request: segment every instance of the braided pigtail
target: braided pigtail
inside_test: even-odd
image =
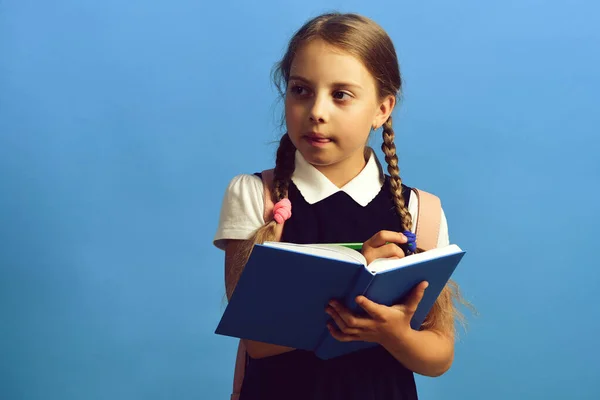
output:
[[[455,301],[471,308],[471,305],[462,298],[458,285],[451,279],[443,290],[430,311],[423,324],[421,329],[432,329],[442,332],[451,332],[453,336],[456,331],[454,324],[455,317],[460,322],[464,324],[464,316],[456,306]],[[385,155],[385,159],[388,165],[388,172],[390,175],[390,185],[396,210],[400,218],[404,232],[409,232],[413,225],[411,215],[402,195],[402,181],[399,174],[398,159],[396,152],[396,147],[394,141],[394,131],[392,127],[392,119],[391,117],[383,124],[383,140],[382,149]]]
[[[402,181],[399,172],[398,159],[396,151],[396,147],[394,141],[395,134],[392,125],[392,117],[390,116],[383,126],[383,140],[382,149],[385,155],[385,159],[388,165],[388,172],[390,175],[390,186],[396,210],[401,219],[402,225],[404,231],[410,231],[412,227],[412,217],[404,200],[402,193]]]
[[[274,170],[274,180],[271,191],[271,197],[274,204],[288,197],[288,190],[292,175],[295,169],[295,153],[296,149],[290,139],[287,133],[281,139],[276,158],[276,164]],[[273,219],[269,221],[266,221],[265,225],[257,230],[254,236],[251,240],[251,245],[268,241],[273,241],[277,239],[277,229],[281,226]]]
[[[277,152],[276,159],[276,164],[274,170],[274,180],[271,191],[271,198],[275,204],[284,199],[287,198],[290,181],[295,168],[295,151],[297,150],[286,133],[281,139]],[[243,242],[235,256],[234,266],[229,271],[229,275],[226,280],[234,283],[227,288],[227,295],[229,299],[232,293],[255,244],[261,244],[267,241],[275,241],[278,237],[278,230],[283,228],[275,219],[265,221],[264,225],[258,229],[250,239]]]
[[[416,236],[411,230],[413,224],[411,215],[405,202],[402,192],[402,181],[399,173],[398,160],[394,139],[395,135],[392,125],[392,117],[390,116],[383,126],[383,140],[382,149],[385,155],[385,159],[388,165],[388,171],[390,175],[390,186],[396,211],[401,218],[403,233],[408,239],[407,250],[410,254],[417,252]]]

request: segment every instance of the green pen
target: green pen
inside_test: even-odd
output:
[[[359,251],[362,249],[363,243],[332,243],[327,245],[334,245],[346,247],[351,249]]]
[[[357,251],[361,251],[363,246],[363,243],[329,243],[325,245],[334,245],[346,247]],[[393,242],[391,242],[386,242],[386,244],[389,244]]]

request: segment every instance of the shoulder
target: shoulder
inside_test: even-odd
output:
[[[259,176],[251,174],[241,174],[233,177],[228,184],[223,197],[222,208],[222,212],[233,212],[238,213],[242,211],[246,212],[250,209],[262,209],[264,206],[264,197],[263,184],[262,180]]]
[[[417,225],[419,222],[419,215],[423,215],[423,213],[438,212],[439,222],[439,227],[437,247],[441,247],[449,244],[448,231],[446,216],[441,203],[441,199],[434,193],[413,186],[409,186],[402,181],[402,195],[408,210],[411,215],[413,223],[411,231],[415,234]],[[384,174],[384,190],[390,190],[391,178],[389,174]],[[419,229],[423,229],[422,225]]]
[[[233,177],[228,184],[225,190],[222,201],[217,231],[213,240],[213,244],[220,249],[224,249],[227,240],[231,239],[242,240],[250,238],[254,232],[264,224],[263,210],[264,206],[264,202],[263,185],[262,180],[259,176],[251,174],[241,174]]]
[[[262,180],[259,174],[240,174],[233,177],[228,184],[226,190],[226,195],[230,195],[243,196],[254,193],[260,193],[262,196],[263,186]]]

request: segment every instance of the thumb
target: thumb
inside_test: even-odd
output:
[[[429,286],[428,282],[424,281],[420,283],[413,289],[405,302],[405,305],[408,311],[413,315],[416,311],[418,306],[424,295],[425,289]]]

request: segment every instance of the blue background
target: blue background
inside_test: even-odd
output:
[[[422,399],[598,399],[600,316],[596,295],[600,282],[596,255],[600,184],[598,93],[600,89],[600,30],[597,17],[600,7],[595,1],[389,1],[217,2],[182,0],[123,1],[59,0],[54,1],[0,0],[0,399],[226,399],[230,389],[236,340],[213,335],[223,307],[223,254],[211,245],[224,188],[233,175],[270,168],[280,130],[277,125],[281,109],[268,73],[291,35],[307,18],[332,9],[361,12],[382,24],[396,44],[405,81],[404,99],[395,119],[404,182],[440,195],[449,220],[451,240],[469,251],[456,277],[479,313],[457,345],[454,367],[440,379],[417,377]]]

